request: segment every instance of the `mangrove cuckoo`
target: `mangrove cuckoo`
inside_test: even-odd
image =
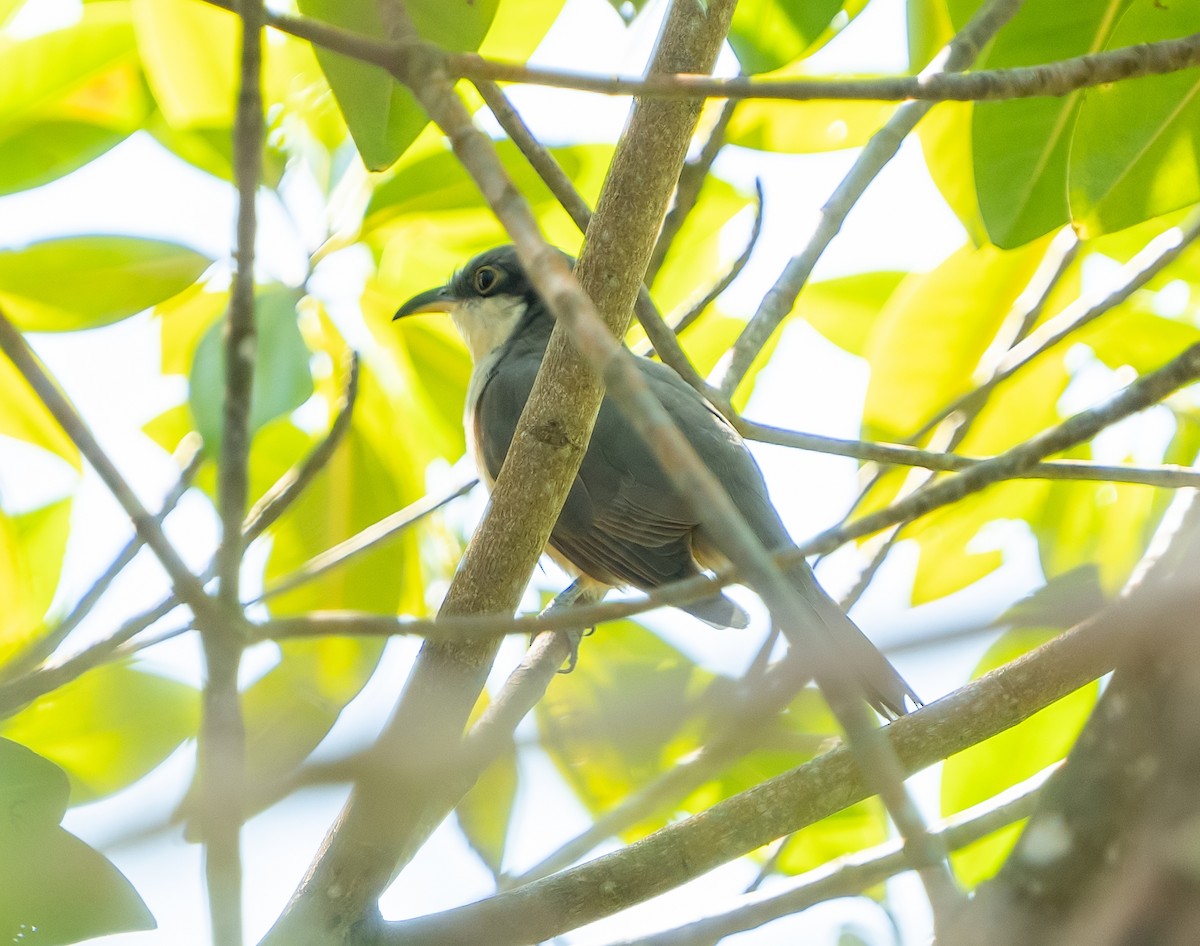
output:
[[[726,563],[711,536],[609,397],[605,396],[580,470],[549,538],[550,553],[578,573],[577,585],[599,595],[609,587],[632,587],[646,591]],[[547,348],[555,318],[529,281],[511,245],[478,254],[445,285],[419,294],[400,307],[394,318],[429,312],[448,312],[474,360],[466,401],[465,425],[481,477],[490,489],[502,465]],[[646,358],[636,358],[641,375],[709,469],[714,473],[765,548],[776,551],[794,545],[769,498],[761,471],[740,436],[710,404],[669,367]],[[802,631],[828,630],[838,653],[853,669],[870,704],[890,718],[907,712],[906,698],[920,705],[912,689],[819,585],[810,567],[802,560],[789,567],[789,575],[808,608],[812,626]],[[715,627],[746,627],[749,618],[742,608],[720,592],[683,606],[685,610]]]

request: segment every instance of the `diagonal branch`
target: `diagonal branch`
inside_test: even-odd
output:
[[[399,853],[431,817],[440,820],[436,788],[424,776],[456,744],[494,656],[495,642],[458,643],[442,641],[426,643],[379,745],[386,756],[404,764],[406,769],[359,781],[316,863],[266,941],[288,944],[342,942],[389,882]],[[513,610],[577,470],[601,397],[600,387],[557,331],[493,495],[490,508],[471,543],[441,610],[447,614]],[[590,239],[575,273],[584,289],[594,282],[595,299],[613,327],[623,330],[699,106],[681,103],[673,107],[638,105],[620,146],[594,218],[600,233],[620,230],[622,241]],[[581,293],[564,260],[544,243],[531,212],[501,168],[490,141],[476,129],[435,56],[393,63],[397,74],[448,137],[455,151],[511,234],[527,272],[558,317],[596,318],[587,294]],[[673,6],[652,68],[674,70],[710,67],[722,39],[733,5],[711,3],[707,16],[690,3]],[[385,3],[380,10],[394,37],[411,41],[416,35],[401,3]],[[623,196],[631,187],[639,196],[632,213]],[[394,800],[398,791],[408,799],[399,809]]]

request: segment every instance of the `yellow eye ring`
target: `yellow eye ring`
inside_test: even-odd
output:
[[[495,267],[490,265],[485,265],[478,268],[474,273],[472,278],[474,287],[481,295],[487,296],[496,289],[500,283],[501,279],[500,271]]]

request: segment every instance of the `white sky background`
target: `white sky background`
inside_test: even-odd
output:
[[[177,161],[141,134],[82,170],[46,187],[0,199],[0,248],[67,233],[122,232],[176,239],[220,258],[229,256],[235,207],[233,189]],[[35,344],[147,504],[154,508],[177,475],[171,463],[136,428],[179,399],[179,382],[160,378],[157,332],[146,315],[89,334],[86,347],[76,335],[38,337]],[[144,781],[113,799],[71,810],[65,825],[104,850],[132,880],[160,922],[159,932],[109,937],[112,944],[207,944],[199,848],[171,836],[109,846],[153,812],[169,815],[191,770],[193,748],[186,747]],[[880,269],[921,270],[937,264],[964,241],[964,233],[928,179],[918,145],[911,138],[869,191],[817,267],[816,278]],[[856,151],[798,157],[725,150],[718,163],[719,174],[748,189],[762,176],[766,190],[765,228],[753,262],[723,300],[724,311],[750,314],[791,255],[804,246],[821,206],[852,164]],[[786,331],[777,360],[786,370],[764,370],[747,415],[769,424],[846,437],[855,437],[867,380],[867,367],[797,322]],[[247,941],[255,942],[285,903],[342,802],[342,790],[308,791],[251,820],[245,829]],[[568,0],[566,12],[535,59],[539,65],[631,74],[640,72],[656,32],[651,14],[627,31],[605,0]],[[852,461],[756,445],[775,499],[796,537],[834,523],[853,497]],[[385,916],[396,917],[436,910],[491,891],[491,878],[466,848],[451,819],[383,901]],[[524,788],[512,829],[511,868],[528,866],[590,820],[538,753],[524,754]],[[900,72],[906,68],[904,0],[874,0],[837,40],[809,60],[814,70]],[[536,132],[549,142],[614,138],[626,119],[627,100],[524,87],[510,90],[513,101]],[[76,504],[77,521],[63,582],[63,600],[74,602],[130,534],[123,514],[89,473]],[[681,922],[721,897],[737,893],[754,874],[748,866],[735,863],[626,915],[564,938],[561,943],[593,943]],[[953,599],[914,611],[903,610],[914,561],[900,548],[854,614],[870,633],[885,642],[960,619],[962,606]],[[397,640],[365,694],[348,709],[319,755],[327,759],[362,743],[381,725],[417,644]],[[770,945],[802,930],[806,943],[834,942],[843,921],[854,919],[869,943],[891,943],[890,927],[880,910],[845,900],[729,942]],[[761,636],[712,630],[679,615],[657,614],[648,622],[706,666],[726,672],[745,665]],[[273,200],[260,201],[260,251],[264,273],[293,283],[303,276],[304,241]],[[82,634],[103,635],[126,615],[158,600],[166,586],[145,554],[92,614]],[[71,487],[69,480],[30,474],[29,455],[11,440],[0,441],[0,492],[9,511],[34,507]],[[901,670],[927,700],[959,685],[980,653],[978,641],[944,652],[901,656]],[[1022,553],[971,593],[972,614],[994,613],[1040,581],[1034,558]],[[188,496],[167,529],[193,566],[205,564],[218,535],[206,501]],[[349,265],[316,282],[334,305],[355,307],[362,287]],[[154,665],[198,683],[200,660],[195,642],[179,642]],[[820,572],[833,591],[853,577],[851,551]],[[917,909],[900,912],[906,943],[927,938],[927,918]],[[937,770],[913,782],[930,816],[936,816]],[[484,505],[477,494],[452,514],[468,530]],[[39,16],[72,11],[70,0],[40,0]],[[731,257],[739,250],[749,225],[742,221],[727,233]],[[502,651],[498,681],[521,650],[515,639]],[[1004,547],[1028,553],[1030,543],[1015,529]],[[261,649],[248,662],[247,673],[260,672],[270,653]],[[534,582],[551,589],[563,586],[552,571]],[[720,68],[728,74],[735,66],[727,51]]]

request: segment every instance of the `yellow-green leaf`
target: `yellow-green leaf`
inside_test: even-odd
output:
[[[154,95],[169,124],[179,129],[231,126],[234,117],[239,76],[240,25],[236,14],[197,0],[131,0],[139,51]]]
[[[0,734],[26,745],[64,768],[71,780],[73,805],[111,794],[139,779],[155,767],[184,740],[195,736],[199,709],[198,694],[191,686],[140,670],[128,663],[111,663],[99,667],[45,695],[0,724]]]
[[[990,247],[960,249],[930,273],[908,276],[892,294],[872,329],[865,350],[871,369],[864,414],[864,430],[868,436],[894,440],[904,438],[944,407],[972,388],[972,375],[1016,298],[1033,274],[1046,248],[1043,241],[1009,253]]]
[[[944,815],[953,814],[980,803],[1031,777],[1066,756],[1096,702],[1098,684],[1092,683],[1051,705],[1014,727],[949,758],[944,764],[942,774],[941,807]],[[1017,832],[1011,831],[989,843],[977,845],[952,855],[956,877],[969,888],[994,875],[1015,841]],[[988,651],[972,676],[977,677],[1018,657],[1053,637],[1054,632],[1041,629],[1017,629],[1005,633]]]
[[[71,499],[64,499],[42,508],[11,517],[0,511],[0,601],[5,602],[0,612],[0,664],[5,663],[38,637],[58,584],[70,525]]]
[[[16,250],[0,251],[0,303],[9,317],[24,331],[70,331],[101,326],[126,318],[176,294],[192,284],[211,265],[211,259],[181,244],[135,237],[109,235],[66,237],[41,241]]]

